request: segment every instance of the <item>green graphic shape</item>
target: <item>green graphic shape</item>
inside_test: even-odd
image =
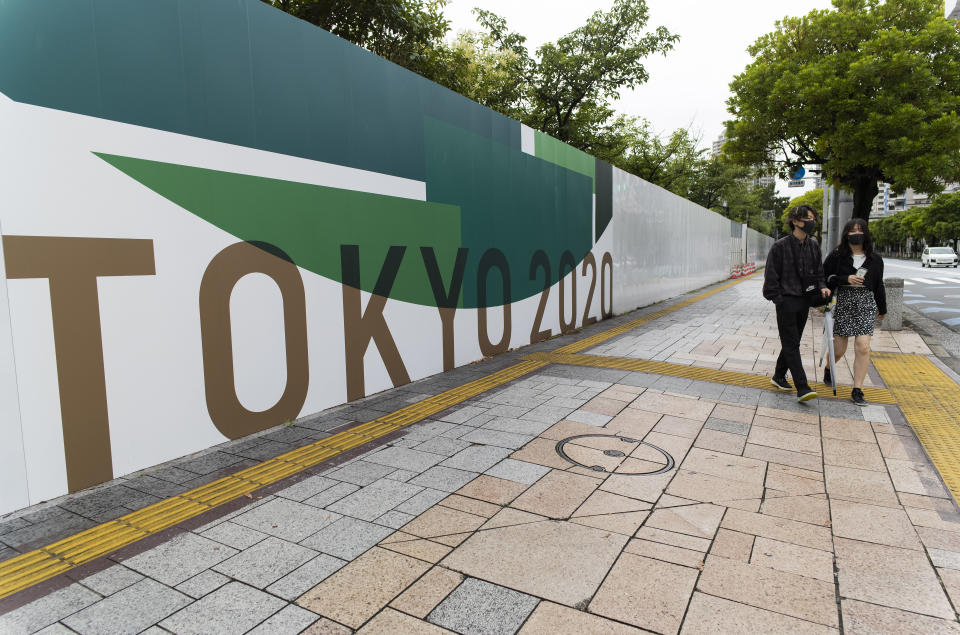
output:
[[[428,117],[424,121],[427,186],[427,198],[431,201],[456,205],[461,211],[461,233],[464,247],[469,249],[463,288],[464,306],[477,306],[478,264],[485,251],[492,248],[501,250],[510,266],[511,302],[536,295],[543,291],[542,271],[531,281],[530,264],[537,249],[546,252],[550,260],[553,280],[557,281],[560,258],[564,251],[570,251],[578,264],[592,246],[592,178],[556,163],[543,160],[446,122]],[[487,304],[500,305],[503,298],[501,273],[494,271],[488,275]]]
[[[578,149],[568,145],[542,132],[535,131],[534,136],[536,157],[584,175],[595,181],[596,159],[592,156]]]
[[[445,282],[449,283],[461,237],[460,211],[456,206],[199,168],[107,154],[96,153],[103,160],[168,200],[242,240],[272,243],[288,254],[293,262],[304,269],[338,282],[342,281],[340,244],[360,245],[361,290],[372,292],[390,245],[403,245],[407,248],[390,296],[396,299],[427,306],[436,306],[420,250],[421,246],[433,247]]]

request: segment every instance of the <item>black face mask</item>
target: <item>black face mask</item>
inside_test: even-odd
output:
[[[803,221],[803,226],[801,227],[802,231],[808,235],[812,235],[816,228],[816,222],[812,220]]]
[[[849,234],[847,238],[850,245],[856,245],[858,246],[864,244],[865,236],[864,234]]]

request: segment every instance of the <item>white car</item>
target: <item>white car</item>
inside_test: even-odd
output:
[[[944,266],[957,268],[960,263],[960,259],[953,249],[946,247],[928,247],[923,250],[921,261],[921,267],[928,267]]]

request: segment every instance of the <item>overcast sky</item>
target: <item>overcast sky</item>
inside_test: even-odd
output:
[[[711,0],[647,0],[651,15],[648,30],[662,25],[680,36],[680,41],[666,57],[658,55],[647,59],[645,65],[650,75],[650,81],[637,89],[623,94],[615,107],[625,114],[642,116],[650,120],[655,130],[667,133],[679,127],[691,127],[702,134],[702,145],[707,147],[723,130],[723,121],[729,118],[725,103],[729,93],[728,83],[752,60],[746,50],[759,36],[773,30],[775,21],[787,15],[803,15],[814,9],[831,8],[830,0],[736,0],[732,2],[718,2]],[[583,24],[589,15],[599,9],[608,9],[614,0],[554,0],[548,3],[525,0],[453,0],[445,11],[454,32],[478,28],[470,10],[478,6],[505,17],[511,29],[526,36],[531,51],[544,42],[554,40]],[[787,194],[794,196],[805,189],[791,189]]]

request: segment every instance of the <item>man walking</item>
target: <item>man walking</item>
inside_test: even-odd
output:
[[[785,377],[788,369],[796,386],[798,401],[803,402],[817,398],[817,393],[810,388],[803,367],[799,347],[811,304],[819,298],[829,298],[830,292],[825,283],[820,246],[812,236],[816,227],[816,213],[810,206],[801,205],[790,210],[787,221],[792,233],[774,243],[767,257],[764,279],[763,296],[775,304],[781,348],[771,383],[779,389],[787,391],[794,389]]]

